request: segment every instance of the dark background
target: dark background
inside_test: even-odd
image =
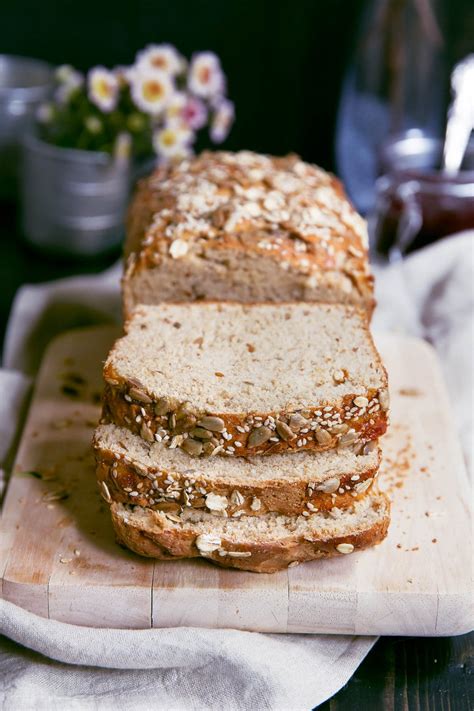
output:
[[[364,0],[132,0],[114,3],[62,0],[45,0],[32,2],[0,0],[0,52],[38,57],[55,64],[70,63],[83,71],[96,64],[109,66],[132,63],[137,50],[152,42],[172,42],[188,58],[193,51],[211,49],[219,55],[229,81],[229,94],[237,108],[237,121],[226,146],[232,149],[241,147],[280,154],[293,150],[328,167],[333,167],[333,130],[343,72],[350,56],[358,22],[364,6]]]
[[[172,42],[188,58],[193,51],[211,49],[220,56],[229,81],[229,95],[237,105],[237,121],[226,146],[231,149],[246,148],[278,154],[293,151],[330,169],[334,168],[333,153],[335,120],[343,75],[354,49],[359,25],[365,6],[373,12],[373,6],[386,0],[243,0],[135,0],[108,2],[85,0],[0,0],[0,52],[37,57],[55,64],[69,63],[84,71],[97,63],[109,66],[132,63],[137,50],[152,42]],[[470,0],[429,0],[435,9],[448,42],[449,63],[471,51],[474,32],[474,3]]]

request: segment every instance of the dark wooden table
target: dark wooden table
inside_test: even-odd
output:
[[[320,707],[321,711],[373,711],[407,710],[412,711],[474,711],[474,633],[465,636],[450,638],[381,638],[346,686],[334,697]],[[39,255],[24,245],[18,226],[16,210],[10,206],[0,205],[0,343],[3,338],[4,329],[14,295],[19,286],[26,282],[35,283],[81,273],[94,273],[106,268],[118,257],[117,253],[101,259],[84,262],[57,260]]]

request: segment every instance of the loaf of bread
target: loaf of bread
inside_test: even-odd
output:
[[[377,476],[381,455],[377,442],[369,442],[358,455],[349,448],[318,453],[302,452],[265,457],[236,458],[232,457],[205,458],[192,465],[187,454],[179,448],[171,449],[159,442],[149,443],[125,429],[111,425],[100,425],[95,432],[94,442],[97,464],[97,477],[105,500],[141,506],[176,515],[181,514],[185,508],[195,508],[236,518],[242,515],[257,516],[269,512],[307,516],[318,511],[327,511],[333,508],[349,508],[371,488]]]
[[[381,542],[385,537],[389,522],[389,502],[385,495],[375,492],[354,503],[351,509],[333,509],[329,512],[312,513],[309,517],[297,516],[290,517],[272,513],[252,517],[228,518],[195,509],[187,509],[179,516],[136,506],[129,506],[119,503],[111,503],[112,520],[118,540],[132,550],[142,555],[165,560],[175,560],[181,558],[202,557],[223,566],[264,573],[271,573],[301,562],[338,555],[346,555]]]
[[[322,451],[334,448],[361,447],[384,434],[387,424],[388,395],[386,374],[371,337],[365,311],[352,306],[305,303],[244,305],[235,303],[190,303],[138,307],[126,327],[126,335],[117,341],[104,366],[105,386],[103,420],[127,428],[147,441],[162,442],[171,447],[180,447],[192,457],[213,455],[244,456],[307,450]]]
[[[366,224],[349,203],[341,185],[335,177],[293,155],[283,158],[275,158],[246,151],[237,153],[206,153],[176,165],[161,168],[141,182],[129,209],[126,248],[126,266],[123,281],[124,311],[128,318],[136,305],[201,300],[227,300],[247,303],[258,302],[313,301],[361,305],[370,313],[374,306],[373,281],[368,265]]]

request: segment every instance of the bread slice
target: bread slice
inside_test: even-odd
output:
[[[366,224],[348,201],[341,184],[334,176],[293,156],[275,158],[246,151],[237,153],[207,152],[189,161],[161,168],[141,182],[131,204],[128,216],[125,273],[123,281],[124,308],[127,318],[137,305],[200,300],[254,302],[316,301],[359,304],[371,312],[374,304],[373,281],[368,265]]]
[[[112,520],[118,540],[135,552],[145,556],[166,560],[201,556],[222,566],[258,572],[272,573],[300,562],[337,555],[345,555],[381,542],[385,537],[390,519],[390,508],[388,500],[384,494],[374,493],[353,504],[353,508],[344,510],[334,509],[329,513],[316,513],[306,518],[302,516],[291,517],[270,513],[258,517],[222,518],[196,509],[186,509],[181,516],[168,515],[146,508],[128,506],[118,503],[111,503]]]
[[[272,512],[288,515],[302,514],[306,516],[315,511],[349,507],[371,487],[378,473],[381,455],[377,442],[371,442],[364,446],[364,453],[357,454],[349,448],[318,453],[309,452],[250,458],[214,457],[191,461],[188,455],[178,448],[170,449],[162,443],[148,443],[125,429],[111,425],[100,425],[95,432],[94,445],[97,463],[97,475],[103,496],[108,500],[137,505],[177,514],[190,507],[237,517],[244,514],[249,516]]]
[[[216,454],[243,456],[305,450],[321,451],[336,447],[340,449],[378,439],[386,430],[388,403],[387,377],[371,337],[365,311],[353,306],[311,304],[259,305],[193,303],[138,307],[126,328],[126,335],[116,342],[105,364],[104,421],[127,427],[148,441],[158,440],[171,447],[180,447],[193,456]]]

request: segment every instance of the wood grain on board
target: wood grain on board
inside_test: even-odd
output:
[[[202,560],[156,562],[141,558],[116,545],[106,505],[97,494],[90,442],[99,411],[102,363],[117,332],[109,326],[66,333],[51,344],[40,372],[0,521],[0,571],[2,596],[42,616],[82,625],[140,628],[184,625],[280,632],[321,632],[347,634],[453,635],[472,628],[472,535],[470,491],[443,381],[433,350],[421,341],[396,335],[382,335],[377,341],[389,373],[392,401],[390,431],[383,440],[384,462],[380,479],[381,487],[389,490],[393,502],[392,523],[387,540],[378,547],[349,556],[304,564],[272,576],[220,569]]]

